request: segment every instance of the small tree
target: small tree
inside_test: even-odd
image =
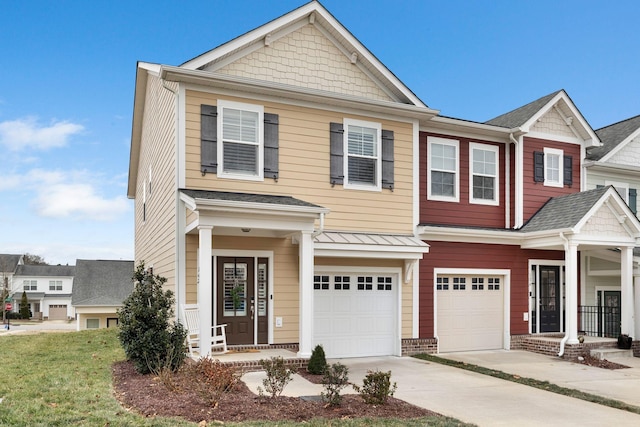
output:
[[[177,370],[184,362],[186,356],[185,347],[186,329],[178,322],[170,322],[174,314],[173,306],[174,302],[173,292],[162,290],[167,278],[154,275],[145,270],[143,261],[136,268],[133,278],[134,282],[134,289],[130,296],[124,301],[122,308],[118,311],[119,323],[119,339],[128,359],[134,363],[136,370],[140,373],[160,372],[164,369]]]
[[[31,315],[31,311],[29,306],[28,299],[26,292],[27,291],[23,291],[21,299],[19,306],[20,317],[23,319],[30,319]]]
[[[326,358],[325,353],[321,345],[316,345],[312,353],[308,363],[307,370],[312,374],[319,375],[323,374],[327,366]]]

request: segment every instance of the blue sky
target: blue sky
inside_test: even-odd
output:
[[[136,60],[177,65],[306,3],[292,0],[270,1],[129,1],[45,1],[2,1],[0,16],[0,253],[34,253],[51,263],[74,264],[76,259],[133,259],[133,202],[126,198],[130,135]],[[325,0],[321,3],[426,104],[447,116],[483,122],[559,89],[565,89],[594,129],[640,114],[640,33],[637,28],[640,5],[637,1],[604,2],[591,0],[481,1]]]

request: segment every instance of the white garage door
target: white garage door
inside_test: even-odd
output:
[[[502,276],[451,276],[437,276],[436,290],[437,304],[437,333],[439,341],[439,352],[445,352],[499,349],[503,349],[504,317],[504,281]]]
[[[321,344],[328,358],[395,355],[396,342],[400,340],[397,335],[397,301],[398,289],[397,276],[393,274],[347,274],[343,273],[329,274],[324,273],[314,276],[314,345]]]

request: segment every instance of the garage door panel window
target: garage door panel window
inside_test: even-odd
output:
[[[335,276],[334,279],[334,289],[339,290],[349,290],[350,288],[350,277],[348,276]]]
[[[314,277],[314,289],[317,290],[328,290],[329,288],[330,280],[328,275],[324,276],[317,275],[315,276]]]
[[[373,277],[371,276],[358,276],[357,281],[357,289],[360,290],[372,290],[373,288]]]
[[[453,290],[465,290],[466,288],[466,278],[460,277],[454,277],[453,280]]]
[[[449,278],[447,277],[438,277],[437,280],[437,290],[448,290],[449,288]]]
[[[498,278],[488,278],[488,290],[500,290],[500,279]]]
[[[378,277],[378,290],[388,290],[388,291],[392,290],[392,277]]]

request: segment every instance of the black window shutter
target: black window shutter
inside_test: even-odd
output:
[[[394,186],[394,131],[382,130],[382,187],[393,190]]]
[[[564,185],[567,185],[571,187],[573,183],[572,180],[572,156],[566,156],[566,154],[563,158],[564,165],[563,174],[563,180]]]
[[[211,173],[217,173],[217,106],[201,105],[201,172],[204,174],[208,172]]]
[[[343,137],[344,131],[342,123],[330,123],[330,181],[333,186],[337,184],[342,185],[344,181],[344,166],[343,162],[344,152],[344,146]]]
[[[537,151],[533,153],[534,155],[534,182],[544,182],[544,152]]]
[[[604,188],[604,185],[596,185],[596,188],[599,189]]]
[[[628,204],[633,213],[637,215],[637,190],[633,188],[629,188],[628,193],[628,198],[629,202]]]
[[[264,113],[264,177],[277,180],[279,176],[279,132],[278,128],[279,124],[279,116],[276,114]]]

